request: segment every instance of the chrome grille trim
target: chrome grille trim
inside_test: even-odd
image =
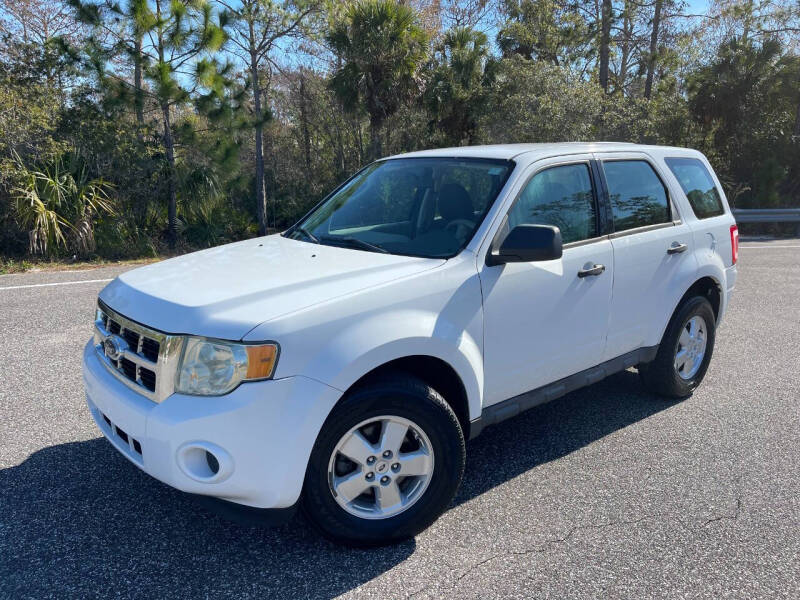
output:
[[[131,320],[111,309],[99,300],[94,326],[94,345],[97,356],[110,372],[126,386],[154,402],[159,403],[174,393],[174,383],[183,343],[183,336],[175,336],[153,329]],[[139,338],[135,349],[131,348],[125,349],[117,360],[113,360],[105,353],[104,342],[111,334],[107,325],[109,319],[120,326],[118,336],[124,338],[125,331],[137,334]],[[150,359],[144,353],[145,338],[160,344],[156,362]],[[142,378],[144,368],[154,374],[155,384],[153,390],[148,389]],[[123,366],[123,359],[135,365],[135,378],[129,378]],[[146,378],[151,377],[145,373]]]

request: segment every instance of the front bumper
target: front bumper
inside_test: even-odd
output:
[[[84,348],[83,373],[87,403],[93,418],[104,435],[124,456],[144,471],[162,482],[185,492],[213,497],[256,508],[287,508],[295,504],[300,495],[310,452],[326,417],[341,395],[339,390],[305,377],[291,377],[275,380],[245,383],[223,397],[202,397],[174,394],[158,405],[121,383],[102,363],[91,341]],[[204,457],[207,450],[218,460],[218,470],[214,474]]]

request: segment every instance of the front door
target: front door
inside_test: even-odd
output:
[[[557,225],[561,230],[564,246],[562,258],[550,261],[483,266],[480,273],[484,306],[484,332],[485,402],[487,406],[542,386],[602,362],[613,279],[612,243],[603,235],[603,222],[598,213],[598,193],[590,157],[574,157],[566,164],[563,158],[537,162],[532,166],[530,177],[509,210],[498,237],[520,224]]]

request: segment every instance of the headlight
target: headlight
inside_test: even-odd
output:
[[[177,393],[208,396],[225,394],[233,390],[243,381],[265,379],[272,376],[278,355],[278,346],[274,344],[262,344],[256,345],[235,343],[196,337],[187,337],[178,370],[175,389]]]

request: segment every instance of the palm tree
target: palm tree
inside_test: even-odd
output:
[[[430,82],[426,89],[424,98],[426,106],[434,117],[436,126],[443,131],[449,142],[458,145],[465,139],[469,144],[473,143],[478,117],[485,106],[488,96],[489,74],[486,70],[489,52],[487,36],[481,32],[466,28],[455,28],[445,34],[442,44],[437,50],[439,64],[434,68]]]
[[[84,254],[94,249],[94,219],[101,214],[113,214],[113,205],[109,195],[112,185],[101,179],[89,179],[85,167],[73,157],[60,158],[40,170],[29,169],[16,154],[18,182],[12,189],[16,219],[21,227],[29,232],[29,249],[32,254],[51,254],[60,246]]]
[[[370,120],[370,158],[377,158],[382,154],[380,131],[386,120],[420,90],[419,70],[427,55],[427,34],[417,25],[415,13],[411,9],[392,0],[363,0],[351,5],[342,21],[334,25],[326,40],[343,64],[332,76],[331,87],[347,109],[355,111],[364,106]]]

